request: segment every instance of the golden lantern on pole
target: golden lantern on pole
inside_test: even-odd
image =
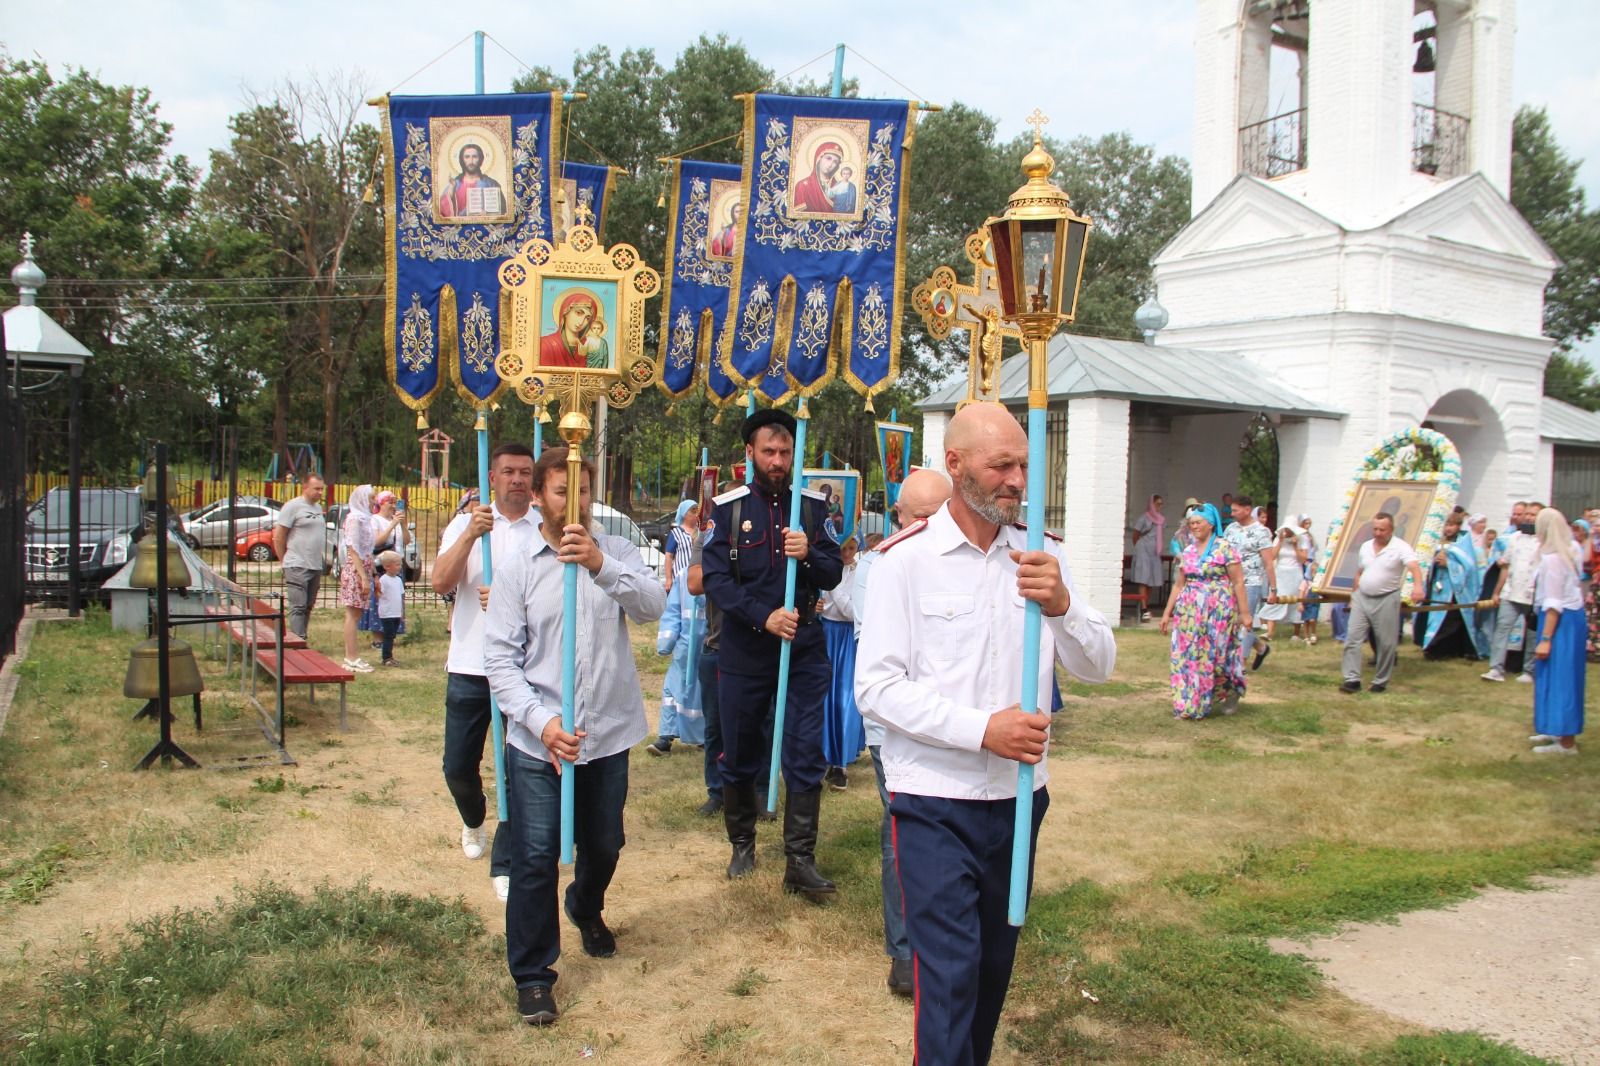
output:
[[[1046,444],[1048,395],[1047,342],[1060,326],[1074,320],[1091,222],[1073,211],[1068,195],[1048,180],[1056,164],[1043,145],[1039,129],[1049,120],[1036,109],[1028,120],[1035,128],[1034,144],[1021,163],[1027,182],[1012,195],[1003,214],[986,222],[1000,291],[1001,314],[1021,330],[1029,357],[1028,429],[1027,550],[1034,553],[1043,550],[1045,494],[1049,480]],[[1018,763],[1012,865],[1008,919],[1013,926],[1022,926],[1026,911],[1032,836],[1033,765]],[[1039,712],[1040,604],[1029,599],[1024,614],[1021,709],[1031,714]]]

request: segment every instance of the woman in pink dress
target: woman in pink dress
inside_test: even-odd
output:
[[[1252,624],[1238,550],[1215,534],[1220,521],[1216,508],[1208,502],[1191,511],[1187,520],[1195,542],[1183,550],[1177,562],[1175,584],[1161,620],[1161,632],[1171,634],[1171,681],[1173,714],[1180,719],[1205,719],[1215,706],[1225,715],[1233,713],[1246,688],[1241,635]]]
[[[372,525],[373,503],[373,486],[364,483],[351,492],[342,529],[342,559],[337,603],[344,609],[345,668],[357,672],[370,672],[373,668],[360,657],[358,647],[358,626],[361,615],[371,595],[373,584],[373,564],[374,530]]]

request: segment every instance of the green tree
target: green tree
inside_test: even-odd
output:
[[[80,68],[58,79],[44,63],[0,55],[0,241],[13,250],[25,230],[37,238],[35,257],[50,279],[39,304],[95,354],[84,376],[84,410],[92,412],[98,432],[89,436],[88,465],[122,473],[139,440],[166,432],[183,414],[204,408],[205,392],[192,364],[172,339],[161,316],[152,313],[159,289],[146,281],[181,269],[173,243],[190,210],[196,176],[184,157],[168,158],[170,131],[147,89],[106,84]],[[41,407],[59,406],[61,397],[43,396]]]
[[[358,78],[336,76],[303,84],[286,83],[272,96],[230,120],[234,137],[228,149],[213,152],[211,171],[203,189],[206,206],[221,221],[268,237],[274,275],[302,280],[283,291],[282,322],[276,333],[284,342],[278,359],[268,367],[274,395],[273,449],[280,454],[287,440],[290,403],[297,379],[315,383],[320,401],[323,468],[330,481],[341,477],[341,450],[348,435],[342,407],[360,352],[381,350],[381,286],[368,279],[383,272],[382,214],[361,201],[376,161],[379,135],[375,127],[363,121],[365,105]],[[365,279],[351,285],[350,274]]]
[[[1562,261],[1545,290],[1544,330],[1559,346],[1546,370],[1545,393],[1590,409],[1600,409],[1600,386],[1590,366],[1570,354],[1574,346],[1592,337],[1600,323],[1600,210],[1590,209],[1577,177],[1581,161],[1569,157],[1558,143],[1543,108],[1520,107],[1513,121],[1511,201]]]

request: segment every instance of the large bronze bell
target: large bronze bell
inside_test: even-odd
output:
[[[158,638],[153,637],[132,648],[124,686],[124,697],[139,699],[156,699],[160,696],[159,677],[160,650]],[[187,642],[172,637],[169,643],[167,659],[171,697],[190,696],[203,692],[204,686],[196,657],[192,648]]]
[[[151,533],[137,543],[134,569],[130,578],[130,587],[152,589],[157,587],[158,566],[156,537]],[[167,541],[167,585],[169,589],[186,589],[192,585],[192,577],[184,559],[181,547],[176,540],[170,537]]]

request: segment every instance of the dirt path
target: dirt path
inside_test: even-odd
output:
[[[1344,996],[1406,1020],[1442,1030],[1475,1030],[1556,1062],[1585,1066],[1600,1064],[1600,876],[1560,880],[1540,879],[1542,891],[1528,892],[1494,889],[1452,908],[1406,914],[1393,924],[1354,924],[1336,936],[1305,941],[1273,940],[1274,949],[1308,955]]]

